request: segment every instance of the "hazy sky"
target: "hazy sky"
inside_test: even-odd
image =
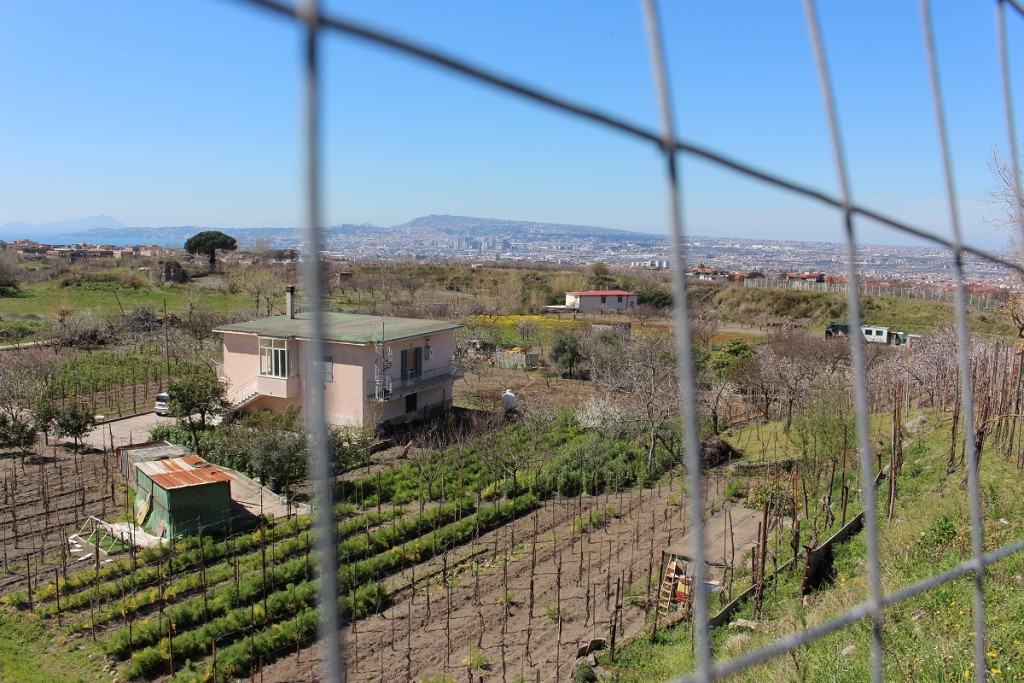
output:
[[[293,23],[236,1],[70,2],[0,0],[0,220],[39,223],[104,213],[131,225],[269,226],[301,224],[301,33]],[[329,35],[324,44],[324,181],[326,222],[397,224],[430,212],[564,222],[665,233],[667,222],[663,164],[652,146],[542,108],[374,47]],[[800,2],[671,2],[661,3],[680,136],[834,194],[837,190],[831,150]],[[604,0],[505,2],[364,0],[327,3],[326,9],[405,36],[655,129],[658,117],[639,3]],[[931,230],[949,232],[948,216],[916,2],[820,0],[820,9],[850,161],[854,200]],[[960,201],[968,239],[983,246],[1000,247],[1008,237],[986,222],[992,151],[1007,146],[996,46],[994,1],[942,0],[934,8]],[[838,214],[693,160],[683,165],[685,211],[691,234],[840,240]],[[1010,21],[1018,131],[1024,131],[1024,19],[1010,12]],[[904,242],[901,236],[863,224],[865,242]]]

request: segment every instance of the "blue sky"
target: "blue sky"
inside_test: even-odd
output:
[[[106,213],[130,225],[193,225],[235,227],[302,224],[300,33],[293,23],[229,0],[94,3],[0,0],[0,223],[19,220],[35,224]],[[667,222],[663,164],[654,147],[341,36],[328,36],[324,46],[324,185],[326,221],[392,225],[426,214],[443,213],[587,224],[665,233]],[[837,182],[800,2],[661,2],[679,135],[754,165],[835,193]],[[327,2],[326,9],[405,36],[648,127],[658,128],[658,116],[639,2],[587,1],[505,3],[435,0]],[[949,223],[916,2],[822,0],[820,9],[849,156],[854,200],[925,228],[948,233]],[[997,62],[994,1],[936,1],[934,13],[964,227],[970,242],[1000,248],[1008,236],[987,222],[986,196],[994,181],[986,166],[994,148],[1007,146]],[[837,213],[694,160],[683,164],[685,217],[691,234],[840,241]],[[1018,131],[1024,131],[1024,18],[1010,14]],[[900,236],[865,223],[859,226],[864,242],[906,242]]]

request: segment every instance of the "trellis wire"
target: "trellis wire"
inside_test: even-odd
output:
[[[299,21],[305,27],[305,69],[307,218],[305,284],[312,310],[314,349],[322,344],[321,288],[318,269],[320,248],[318,35],[326,29],[384,47],[548,107],[657,145],[665,158],[674,260],[672,283],[678,310],[676,324],[681,394],[680,414],[687,432],[686,453],[695,528],[703,530],[702,488],[693,367],[690,349],[685,249],[677,154],[696,156],[744,175],[840,209],[846,236],[848,282],[856,284],[854,216],[869,218],[899,232],[949,248],[953,253],[957,294],[956,310],[961,388],[967,406],[972,406],[962,256],[969,253],[1024,275],[1021,265],[962,242],[928,0],[919,0],[953,233],[949,239],[853,203],[832,87],[814,0],[803,2],[827,117],[840,189],[839,198],[676,137],[659,21],[654,0],[641,0],[662,121],[662,134],[503,76],[441,52],[346,19],[321,13],[316,0],[308,0],[300,9],[275,0],[243,0],[247,3]],[[983,555],[980,498],[976,468],[978,455],[972,439],[972,410],[965,410],[965,433],[972,535],[972,558],[956,567],[886,595],[882,594],[872,458],[869,437],[864,341],[860,335],[851,335],[857,420],[868,551],[869,599],[828,622],[780,639],[759,650],[719,664],[712,663],[706,598],[702,591],[695,591],[695,636],[697,640],[697,667],[687,680],[714,681],[843,628],[868,616],[872,622],[871,668],[873,681],[882,680],[882,615],[884,608],[967,574],[974,574],[975,675],[980,681],[984,674],[984,567],[1024,548],[1022,540]],[[317,520],[323,613],[324,679],[333,683],[343,680],[343,659],[337,635],[339,624],[334,583],[336,559],[331,540],[330,515],[321,514]],[[1005,14],[1007,4],[1024,18],[1024,7],[1016,0],[996,0],[997,33],[1016,217],[1024,240],[1024,206],[1013,104]],[[316,481],[316,499],[319,510],[331,509],[322,385],[307,384],[306,408],[318,447],[311,450],[310,471]],[[848,304],[852,326],[860,326],[859,288],[848,287]],[[695,545],[697,585],[703,585],[703,544]],[[315,376],[323,354],[311,353],[306,361],[308,376]]]

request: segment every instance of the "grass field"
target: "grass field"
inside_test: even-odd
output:
[[[894,519],[886,521],[883,492],[879,496],[880,537],[883,591],[891,592],[933,574],[953,567],[970,557],[970,529],[962,469],[950,474],[946,470],[949,420],[941,415],[919,421],[917,430],[909,438]],[[971,579],[960,578],[886,610],[884,680],[963,681],[973,678],[972,652]],[[719,628],[711,633],[715,659],[726,659],[757,649],[786,634],[819,624],[867,599],[866,537],[862,534],[836,547],[833,583],[801,600],[798,576],[786,571],[766,593],[762,616],[755,617],[750,601],[733,617],[756,621],[758,627],[752,631]],[[734,676],[731,681],[860,681],[869,679],[870,624],[863,620],[843,630]],[[1024,555],[1017,553],[988,568],[986,582],[987,666],[990,680],[1024,680],[1024,572]],[[985,511],[984,540],[986,552],[1019,538],[1024,524],[1024,485],[1013,463],[994,451],[984,456],[980,479]],[[646,637],[635,640],[608,666],[623,681],[665,680],[691,669],[694,663],[688,627],[662,630],[654,644]]]
[[[79,638],[71,642],[65,637],[54,638],[53,633],[42,620],[31,615],[0,612],[0,681],[24,683],[51,683],[58,680],[69,683],[83,683],[111,678],[103,671],[106,662],[101,649],[89,641]]]
[[[180,285],[160,285],[142,281],[138,287],[115,283],[87,286],[61,286],[61,279],[25,284],[18,295],[0,298],[0,314],[34,315],[44,317],[54,317],[58,306],[65,306],[75,313],[90,311],[102,317],[119,313],[122,307],[126,311],[136,306],[149,306],[162,311],[165,301],[169,313],[179,313],[188,311],[190,303],[201,309],[217,311],[252,309],[252,302],[230,293],[225,288],[200,286],[196,284]],[[113,274],[130,275],[130,271],[112,270]]]
[[[807,320],[812,328],[821,329],[831,321],[842,321],[847,319],[846,294],[721,286],[716,287],[696,285],[694,296],[696,300],[702,300],[723,319],[740,323],[757,323],[774,319]],[[924,300],[869,295],[862,298],[862,316],[865,323],[885,326],[910,333],[925,333],[936,328],[954,323],[955,311],[953,304]],[[1002,336],[1015,336],[1015,331],[1005,314],[1000,311],[968,308],[968,325],[973,332],[985,335]]]

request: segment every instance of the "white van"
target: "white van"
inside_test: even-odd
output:
[[[154,407],[154,410],[157,415],[165,415],[169,410],[169,396],[167,392],[162,392],[157,394]]]

